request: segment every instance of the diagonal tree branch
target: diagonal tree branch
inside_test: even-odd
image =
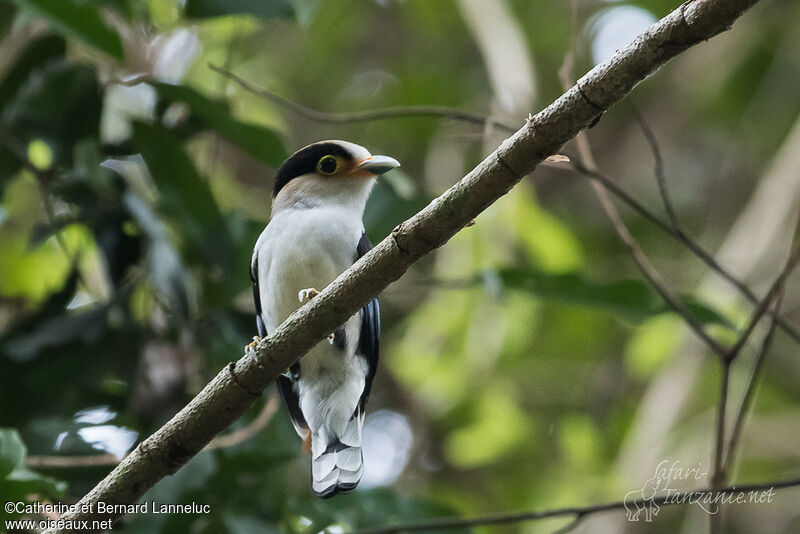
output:
[[[159,480],[175,472],[220,432],[240,416],[276,377],[388,285],[399,278],[418,259],[446,242],[481,212],[508,191],[537,165],[609,108],[621,100],[639,83],[670,59],[691,47],[728,29],[735,19],[759,0],[690,0],[640,34],[634,41],[594,68],[547,108],[529,118],[521,128],[466,176],[417,214],[394,229],[391,234],[340,276],[317,297],[294,313],[270,335],[236,362],[231,362],[185,407],[161,428],[143,442],[78,503],[74,511],[63,516],[64,520],[118,519],[125,512],[121,507],[105,515],[97,514],[97,503],[132,504]],[[47,532],[70,532],[79,530],[61,529]]]

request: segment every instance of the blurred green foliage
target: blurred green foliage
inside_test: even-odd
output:
[[[190,0],[0,0],[0,428],[0,496],[3,500],[78,499],[108,471],[109,466],[25,468],[26,455],[91,455],[110,448],[90,438],[99,430],[143,439],[184,404],[255,334],[248,268],[253,243],[268,219],[272,173],[288,153],[312,141],[339,137],[398,158],[404,166],[376,185],[364,218],[370,236],[376,242],[457,180],[503,138],[496,133],[446,119],[412,117],[353,124],[320,124],[242,89],[206,67],[209,61],[294,101],[327,111],[350,111],[411,104],[442,104],[497,116],[514,126],[562,92],[556,74],[568,49],[575,51],[577,75],[592,66],[593,22],[606,9],[636,6],[659,18],[675,7],[676,1],[581,2],[574,14],[565,0],[489,2],[507,14],[522,38],[522,55],[531,64],[530,99],[510,105],[494,84],[516,67],[487,64],[486,47],[458,1]],[[133,515],[116,528],[126,532],[318,532],[434,517],[615,501],[653,473],[637,435],[668,425],[657,457],[707,463],[718,369],[702,349],[688,350],[683,324],[639,274],[580,177],[563,168],[543,168],[383,294],[382,365],[369,408],[403,413],[414,437],[401,477],[327,502],[309,496],[307,461],[283,409],[258,435],[236,446],[202,453],[148,492],[147,501],[210,504],[210,515]],[[736,30],[678,59],[636,90],[635,97],[661,143],[680,220],[711,249],[720,244],[800,112],[797,3],[775,0],[738,22]],[[782,428],[785,447],[770,447],[755,439],[746,451],[740,474],[759,481],[796,467],[800,430],[796,422],[798,365],[790,341],[778,335],[775,359],[768,365],[753,423],[758,429]],[[686,306],[722,340],[730,340],[746,320],[746,308],[731,298],[730,288],[698,291],[704,272],[694,256],[633,212],[622,213]],[[650,207],[659,207],[650,154],[628,106],[609,113],[590,133],[601,167]],[[663,386],[672,392],[681,380],[691,383],[673,421],[636,410]],[[743,517],[781,516],[772,532],[789,532],[799,523],[796,508],[780,502],[772,508],[746,508]],[[672,532],[695,519],[696,510],[675,508],[659,517],[654,531]],[[559,522],[506,527],[528,532],[551,532]],[[701,361],[687,377],[677,372],[683,360]],[[248,426],[261,408],[257,405],[234,428]],[[759,284],[770,278],[762,268],[748,281]],[[734,376],[736,387],[746,379],[745,367]],[[513,40],[513,33],[497,27],[495,35]],[[619,529],[646,531],[623,520]]]

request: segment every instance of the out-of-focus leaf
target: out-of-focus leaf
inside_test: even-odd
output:
[[[38,322],[34,328],[26,332],[21,332],[17,335],[3,341],[2,353],[17,361],[25,361],[35,357],[45,349],[62,345],[73,341],[80,340],[86,343],[93,343],[99,338],[105,329],[105,319],[108,311],[107,307],[100,307],[85,312],[67,313]]]
[[[162,127],[136,122],[133,126],[135,143],[141,152],[159,192],[160,211],[180,229],[181,249],[187,262],[201,265],[208,270],[217,269],[232,275],[222,277],[222,284],[226,286],[225,296],[208,294],[209,299],[226,298],[233,292],[238,291],[246,280],[234,271],[237,256],[226,221],[222,215],[208,185],[200,176],[177,138],[170,132]],[[215,291],[213,287],[206,287],[206,293]]]
[[[35,138],[44,142],[52,152],[54,166],[71,166],[75,144],[88,137],[98,138],[100,115],[102,107],[102,94],[93,70],[87,66],[68,63],[60,60],[47,62],[34,76],[30,76],[18,88],[16,96],[7,104],[4,114],[4,121],[20,143],[25,146]]]
[[[160,192],[159,200],[165,210],[179,217],[188,217],[200,225],[195,232],[201,232],[203,228],[209,228],[219,223],[222,217],[207,185],[201,178],[178,140],[173,135],[163,128],[139,122],[134,122],[134,139],[146,162],[149,170]],[[196,239],[202,239],[202,235],[197,235]]]
[[[512,207],[502,214],[507,218],[509,227],[514,228],[521,251],[525,253],[529,261],[543,271],[555,274],[565,274],[579,271],[585,260],[585,255],[582,244],[566,222],[541,206],[536,198],[532,188],[525,186],[517,189],[511,196]]]
[[[17,97],[11,104],[8,117],[15,127],[29,133],[30,137],[38,136],[45,138],[79,138],[87,132],[96,131],[97,118],[100,112],[99,86],[97,84],[94,71],[88,67],[61,62],[50,62],[42,69],[41,77],[23,84],[19,88]],[[44,129],[49,125],[53,130]]]
[[[17,333],[21,334],[34,328],[38,324],[56,315],[62,311],[71,300],[76,290],[78,278],[78,274],[75,269],[66,280],[61,289],[49,296],[42,306],[37,312],[14,323],[0,338],[0,352],[5,341]]]
[[[369,236],[373,243],[376,243],[388,235],[395,226],[415,214],[429,203],[432,197],[417,192],[409,198],[403,198],[389,185],[381,178],[376,184],[371,194],[363,217]]]
[[[77,143],[74,150],[73,167],[69,172],[59,174],[48,183],[48,190],[63,200],[72,204],[74,208],[68,214],[56,217],[51,223],[44,227],[35,227],[31,235],[31,240],[56,230],[65,224],[69,225],[70,221],[83,223],[91,229],[95,243],[104,257],[111,279],[115,286],[119,287],[131,266],[137,263],[141,255],[141,239],[131,221],[130,214],[121,208],[122,198],[128,186],[124,178],[102,165],[101,149],[96,138],[87,138]]]
[[[675,354],[681,339],[679,334],[681,327],[681,319],[673,314],[661,314],[647,319],[637,326],[627,344],[625,351],[625,357],[626,367],[633,376],[642,379],[650,379],[671,356]]]
[[[186,317],[188,310],[188,300],[185,282],[185,273],[181,258],[167,238],[166,233],[161,222],[146,203],[131,193],[127,193],[123,200],[126,207],[150,241],[149,260],[148,264],[151,281],[155,287],[169,302],[171,311],[181,317]]]
[[[77,37],[93,47],[104,52],[113,57],[120,60],[124,58],[122,43],[117,33],[107,27],[100,16],[96,7],[72,0],[13,0],[21,7],[40,17],[47,19],[56,30],[67,35]]]
[[[11,473],[8,476],[3,482],[4,487],[2,491],[15,494],[15,500],[23,500],[27,496],[34,494],[50,496],[56,498],[63,495],[66,491],[67,487],[66,483],[51,477],[38,474],[23,467],[19,467]],[[0,493],[0,498],[6,502],[11,500]]]
[[[25,447],[17,431],[12,429],[0,429],[0,478],[4,478],[18,466],[20,465],[25,455]]]
[[[286,0],[188,0],[185,9],[185,16],[189,18],[203,18],[237,14],[247,14],[262,18],[288,18],[293,16],[294,12],[291,3]]]
[[[7,107],[17,94],[20,88],[36,70],[54,59],[64,57],[66,46],[63,38],[56,36],[47,36],[31,42],[9,68],[0,82],[0,122],[7,122]],[[22,167],[22,162],[18,156],[5,147],[0,146],[0,195],[2,195],[9,180]],[[4,10],[11,5],[3,1],[0,5],[0,25],[5,17]]]
[[[709,324],[716,324],[731,330],[735,330],[736,326],[732,321],[705,304],[696,297],[692,295],[681,294],[679,297],[685,307],[697,317],[702,323]],[[661,311],[669,311],[665,309]]]
[[[24,461],[27,454],[26,448],[16,429],[0,429],[0,501],[11,502],[28,501],[28,496],[32,494],[40,494],[58,497],[66,491],[66,483],[41,475],[24,468]],[[19,515],[4,508],[0,512],[0,520]]]
[[[467,468],[473,468],[496,461],[513,448],[525,442],[526,437],[530,437],[530,430],[527,417],[506,391],[484,392],[477,400],[472,420],[468,424],[456,429],[447,439],[444,449],[448,459],[452,464]]]
[[[0,109],[4,107],[17,93],[20,87],[28,78],[32,72],[41,67],[47,62],[55,58],[63,58],[66,50],[66,44],[63,38],[59,36],[49,35],[31,42],[19,56],[11,67],[7,71],[0,84]]]
[[[182,102],[189,106],[195,116],[202,120],[204,124],[238,147],[244,150],[256,158],[274,167],[278,167],[287,156],[280,137],[270,129],[258,125],[245,123],[233,118],[225,106],[211,100],[197,91],[187,86],[157,83],[153,85],[162,100]]]
[[[531,292],[542,298],[561,301],[581,306],[594,307],[611,310],[629,318],[639,320],[670,310],[657,293],[641,280],[623,280],[605,284],[590,281],[576,274],[556,275],[549,274],[530,269],[508,267],[486,273],[489,276],[498,276],[505,288],[524,290]],[[732,322],[694,297],[681,296],[681,301],[702,323],[715,324],[731,329],[736,329]]]

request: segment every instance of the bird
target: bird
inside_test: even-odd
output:
[[[401,165],[395,158],[371,154],[364,146],[341,140],[325,140],[308,145],[291,155],[279,168],[275,177],[270,220],[255,244],[250,269],[255,304],[258,335],[255,342],[265,337],[299,307],[314,297],[341,273],[372,248],[362,220],[366,203],[377,177]],[[380,320],[379,302],[376,297],[277,378],[277,387],[287,407],[294,429],[302,439],[303,450],[311,455],[311,491],[316,496],[326,498],[354,490],[363,474],[362,433],[366,406],[378,363]]]

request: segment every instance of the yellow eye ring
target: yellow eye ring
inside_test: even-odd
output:
[[[326,155],[320,159],[316,167],[318,172],[323,175],[330,176],[335,174],[340,170],[342,162],[340,158],[336,156],[332,155]]]

